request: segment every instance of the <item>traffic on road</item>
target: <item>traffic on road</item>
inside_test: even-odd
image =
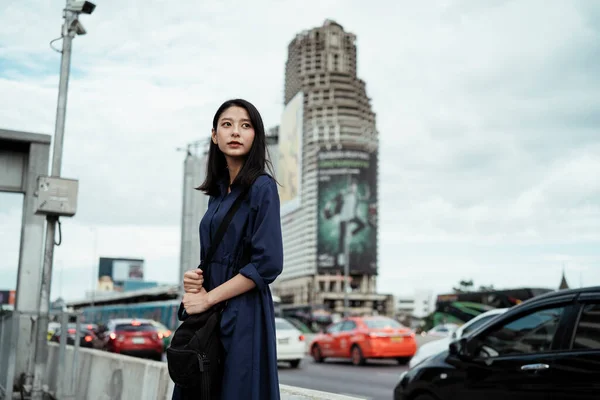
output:
[[[336,319],[327,325],[317,325],[317,333],[310,326],[316,326],[294,317],[277,317],[275,321],[281,383],[313,389],[358,396],[370,399],[418,400],[523,399],[588,400],[597,399],[600,392],[600,286],[552,292],[535,297],[512,307],[491,309],[454,328],[445,323],[418,334],[395,319],[383,316],[354,316]],[[81,347],[162,361],[173,332],[159,321],[142,318],[114,318],[98,324],[80,324],[78,333],[76,324],[65,325],[66,344],[73,345],[78,340]],[[60,342],[64,328],[53,322],[48,327],[48,339],[53,342]]]

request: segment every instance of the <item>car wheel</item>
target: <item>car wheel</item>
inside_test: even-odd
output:
[[[320,348],[318,345],[314,345],[311,352],[313,357],[314,361],[318,363],[322,363],[324,360],[324,356],[323,358],[322,353]]]
[[[426,394],[421,394],[411,400],[437,400],[437,399],[430,395]]]
[[[358,345],[354,345],[351,350],[351,354],[352,364],[357,366],[364,365],[365,363],[365,359],[361,350],[359,346]]]
[[[299,359],[295,360],[290,361],[290,364],[292,368],[298,368],[301,362],[301,360]]]
[[[398,357],[397,360],[398,364],[403,365],[407,365],[409,362],[411,358],[412,357]]]

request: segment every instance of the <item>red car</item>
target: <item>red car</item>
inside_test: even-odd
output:
[[[104,337],[106,349],[111,352],[127,355],[149,358],[154,360],[161,361],[164,347],[162,334],[158,330],[149,320],[141,319],[114,319],[107,323],[107,329],[104,333]]]
[[[363,365],[367,359],[382,359],[386,358],[395,359],[401,364],[407,364],[415,353],[417,348],[414,332],[405,327],[395,320],[385,317],[376,316],[374,317],[352,317],[331,325],[323,332],[317,335],[311,343],[311,354],[316,362],[322,362],[327,358],[351,358],[353,365]]]
[[[103,349],[103,344],[101,339],[99,339],[94,330],[92,325],[81,325],[79,337],[80,347],[90,348],[95,349]],[[76,336],[76,324],[70,323],[67,327],[67,332],[66,345],[75,345]],[[62,332],[61,327],[58,327],[54,333],[51,337],[50,341],[54,342],[59,343]]]

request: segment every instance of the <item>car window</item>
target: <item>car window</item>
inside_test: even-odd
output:
[[[376,319],[365,319],[364,322],[367,327],[372,329],[393,328],[400,328],[405,327],[397,321],[390,318],[378,318]]]
[[[482,318],[474,322],[468,326],[462,329],[462,335],[463,336],[477,329],[482,326],[490,320],[495,317],[497,316],[495,315],[491,315],[483,317]]]
[[[340,331],[342,323],[337,323],[327,328],[327,333],[336,333]]]
[[[279,330],[296,330],[296,329],[291,323],[284,319],[276,319],[276,329]]]
[[[492,357],[519,354],[527,354],[544,352],[550,350],[561,317],[564,311],[564,307],[546,309],[537,311],[522,317],[494,330],[483,337],[480,356],[484,357]]]
[[[156,329],[152,324],[146,323],[130,323],[128,324],[117,324],[115,327],[115,331],[118,332],[133,332],[152,331],[156,331]]]
[[[573,345],[573,349],[600,349],[600,304],[591,304],[585,306],[582,311],[576,330]]]
[[[353,321],[345,321],[341,327],[340,331],[350,331],[356,329],[356,323]]]

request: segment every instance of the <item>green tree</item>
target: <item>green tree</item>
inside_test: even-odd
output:
[[[460,280],[458,286],[453,288],[454,293],[464,293],[471,292],[474,286],[473,280],[469,280]]]

